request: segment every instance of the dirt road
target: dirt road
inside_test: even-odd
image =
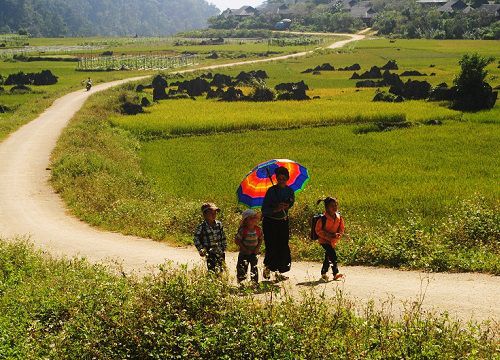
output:
[[[202,263],[193,248],[176,248],[150,240],[97,230],[69,215],[64,204],[48,183],[50,172],[48,168],[51,153],[62,130],[91,94],[137,78],[96,85],[90,93],[79,91],[71,93],[59,99],[39,117],[12,134],[0,144],[0,236],[7,238],[29,235],[37,246],[57,256],[82,256],[93,262],[100,262],[117,258],[127,271],[143,271],[149,267],[162,263],[166,260],[193,265]],[[359,267],[342,267],[346,281],[318,285],[320,264],[301,262],[293,264],[290,280],[282,285],[294,294],[303,289],[315,289],[329,296],[335,293],[335,289],[342,288],[348,296],[358,299],[362,303],[372,299],[379,303],[392,299],[396,313],[403,307],[403,302],[415,300],[426,287],[424,308],[439,311],[447,311],[453,316],[465,320],[472,319],[481,320],[492,318],[498,321],[500,313],[500,278],[481,274],[426,274],[418,272],[405,272],[387,269]],[[302,56],[308,53],[303,53],[268,59],[207,67],[211,69]],[[350,35],[351,39],[337,43],[331,46],[339,47],[349,42],[361,39],[363,35]],[[235,254],[229,254],[228,267],[233,270],[236,261]]]

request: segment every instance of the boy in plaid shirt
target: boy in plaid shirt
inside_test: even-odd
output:
[[[201,257],[206,257],[207,265],[208,270],[214,272],[218,273],[222,272],[225,264],[225,253],[227,245],[226,237],[221,221],[216,220],[217,214],[220,210],[214,203],[204,203],[201,208],[202,214],[203,212],[204,221],[200,224],[197,227],[194,234],[194,243]]]

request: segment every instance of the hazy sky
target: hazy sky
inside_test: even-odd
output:
[[[239,8],[244,5],[256,6],[262,4],[264,0],[206,0],[210,3],[212,3],[222,10],[222,11],[228,8]]]

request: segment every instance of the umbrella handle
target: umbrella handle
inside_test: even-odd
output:
[[[274,183],[272,179],[272,175],[271,175],[268,167],[266,165],[266,171],[269,179],[270,179],[272,186],[274,186]]]

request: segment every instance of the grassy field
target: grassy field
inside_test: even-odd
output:
[[[411,101],[397,104],[381,103],[372,103],[373,89],[356,92],[353,88],[344,91],[319,89],[309,95],[320,94],[324,98],[306,102],[286,101],[267,103],[241,102],[243,103],[220,102],[213,100],[198,99],[195,104],[191,99],[160,103],[144,114],[133,117],[116,116],[111,119],[112,124],[128,130],[144,139],[169,138],[181,135],[194,135],[247,130],[280,129],[288,129],[296,127],[370,123],[387,120],[418,122],[429,120],[460,119],[461,113],[430,103]]]
[[[5,113],[0,113],[0,141],[19,127],[35,118],[42,112],[51,105],[54,100],[71,91],[84,88],[81,82],[91,75],[94,84],[121,79],[134,76],[148,74],[143,72],[123,72],[101,73],[84,73],[75,71],[76,63],[68,62],[46,62],[48,61],[26,63],[22,62],[5,62],[0,62],[0,74],[6,78],[9,74],[21,71],[26,72],[39,72],[46,69],[51,70],[55,75],[59,77],[57,84],[48,86],[31,86],[33,92],[25,94],[10,94],[9,90],[12,86],[4,86],[5,92],[0,92],[0,104],[9,107],[12,111]]]
[[[106,51],[112,51],[115,55],[128,54],[132,55],[152,53],[171,54],[180,54],[186,52],[199,54],[201,59],[214,52],[223,58],[237,58],[241,56],[252,58],[264,57],[270,55],[286,54],[311,50],[334,41],[334,37],[328,36],[317,36],[311,37],[297,36],[291,38],[291,42],[282,47],[275,41],[268,42],[275,38],[261,39],[224,39],[224,44],[206,45],[201,44],[204,39],[191,39],[180,37],[129,38],[31,38],[27,41],[31,47],[36,47],[29,50],[28,54],[37,55],[71,54],[84,56],[101,54]],[[74,49],[85,45],[88,49]],[[292,42],[298,40],[297,45]],[[37,52],[37,47],[41,48]]]
[[[188,45],[174,46],[176,41],[186,41],[185,38],[163,38],[57,38],[53,39],[41,38],[31,38],[26,40],[30,45],[36,47],[40,46],[53,48],[53,50],[40,52],[32,49],[26,56],[59,57],[96,55],[106,51],[113,51],[114,55],[127,54],[134,54],[163,53],[175,55],[185,52],[198,53],[199,55],[197,67],[219,63],[232,62],[242,53],[248,55],[248,58],[257,58],[291,53],[305,50],[305,46],[269,46],[265,40],[258,40],[238,41],[231,39],[227,44],[214,46]],[[59,79],[58,84],[49,86],[34,86],[32,94],[14,95],[9,94],[10,86],[5,87],[5,92],[0,92],[0,104],[9,107],[12,111],[0,115],[0,140],[20,126],[32,120],[52,103],[57,98],[71,91],[83,88],[82,81],[91,75],[94,84],[152,73],[140,71],[104,72],[76,72],[76,63],[52,61],[20,62],[8,58],[0,60],[0,74],[6,78],[9,74],[21,71],[28,72],[38,72],[49,68]],[[66,48],[72,46],[96,46],[100,49],[71,51]],[[220,59],[206,59],[206,55],[214,50],[219,52]],[[332,37],[327,37],[326,43],[334,41]],[[269,51],[274,54],[265,55]]]
[[[310,93],[322,98],[308,102],[240,103],[226,104],[203,99],[166,101],[148,108],[146,114],[132,117],[114,115],[109,109],[117,98],[128,92],[133,97],[132,86],[112,91],[106,101],[94,99],[75,121],[71,130],[64,135],[54,156],[53,184],[78,216],[94,225],[109,229],[183,244],[190,243],[190,232],[199,220],[198,205],[204,201],[216,201],[223,209],[222,217],[231,238],[239,221],[235,192],[243,176],[256,164],[270,158],[291,158],[307,166],[311,173],[311,184],[299,195],[296,208],[292,211],[292,251],[295,259],[321,260],[321,249],[313,242],[306,241],[309,217],[319,209],[312,204],[323,195],[338,195],[353,241],[339,246],[340,260],[348,264],[367,264],[435,270],[500,272],[499,247],[500,219],[498,215],[499,139],[500,108],[473,114],[464,114],[446,109],[446,104],[411,101],[400,104],[375,104],[370,101],[374,89],[355,91],[349,73],[325,72],[317,77]],[[397,46],[385,40],[371,40],[360,43],[358,48],[336,53],[317,54],[307,58],[249,68],[267,70],[271,86],[283,80],[298,81],[305,77],[298,70],[327,62],[344,66],[352,62],[354,52],[365,68],[369,65],[361,48],[378,43],[388,47]],[[410,128],[391,131],[361,133],[368,125],[393,118],[410,120],[413,124]],[[442,79],[451,83],[456,67],[450,60],[450,48],[446,46],[442,53],[447,65]],[[441,126],[424,125],[424,120],[444,120]],[[483,42],[479,42],[476,51],[484,50]],[[366,57],[376,56],[368,47]],[[380,58],[373,63],[381,66],[385,61]],[[234,75],[243,69],[224,71]],[[455,48],[456,62],[461,52]],[[97,139],[95,143],[86,141],[89,137]],[[420,42],[408,42],[408,46],[415,46]],[[420,56],[425,57],[425,45]]]
[[[304,300],[284,299],[277,301],[272,287],[262,287],[260,298],[238,290],[225,279],[214,279],[198,269],[188,271],[165,264],[156,275],[140,279],[133,276],[112,275],[114,269],[89,264],[83,260],[55,260],[34,250],[32,246],[22,241],[0,240],[0,357],[7,359],[126,359],[174,359],[179,358],[202,359],[329,359],[336,356],[348,359],[374,358],[421,359],[425,357],[435,359],[492,359],[498,356],[499,327],[496,323],[459,323],[447,317],[424,312],[419,301],[407,306],[399,320],[389,315],[390,304],[386,305],[386,313],[371,306],[356,310],[353,303],[340,292],[335,297],[327,298],[304,293]]]
[[[241,180],[247,172],[259,163],[271,158],[291,158],[308,167],[311,175],[310,185],[297,199],[298,203],[312,205],[316,199],[329,194],[339,197],[347,217],[351,219],[366,218],[370,221],[379,218],[392,223],[407,216],[407,210],[430,220],[444,218],[450,206],[477,193],[486,194],[492,202],[500,197],[498,160],[500,149],[491,145],[500,143],[498,124],[484,124],[448,122],[441,126],[422,126],[404,130],[358,135],[353,132],[354,126],[344,126],[291,130],[277,132],[261,131],[197,137],[181,138],[143,143],[141,154],[144,172],[156,181],[160,189],[173,196],[199,200],[210,199],[229,209],[236,205],[235,192]]]

